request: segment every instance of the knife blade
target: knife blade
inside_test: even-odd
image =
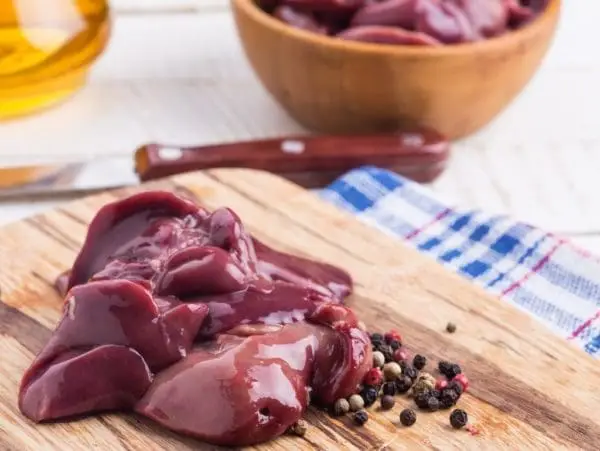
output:
[[[448,158],[450,145],[446,138],[431,130],[422,129],[417,131],[388,134],[337,136],[333,135],[284,137],[190,147],[152,143],[141,146],[130,156],[100,158],[59,165],[37,165],[0,168],[0,200],[24,197],[56,196],[63,194],[71,195],[127,186],[190,171],[215,168],[245,168],[269,171],[280,175],[308,188],[324,186],[346,171],[365,164],[390,168],[409,178],[423,183],[433,181],[444,169]]]

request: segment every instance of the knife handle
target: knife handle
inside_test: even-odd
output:
[[[221,167],[247,168],[268,171],[290,177],[299,173],[330,174],[329,179],[364,164],[392,168],[403,175],[421,182],[430,182],[441,172],[449,155],[449,141],[437,132],[424,130],[389,134],[337,136],[333,135],[288,137],[194,147],[183,147],[151,143],[138,148],[135,154],[136,171],[142,182],[184,172]]]

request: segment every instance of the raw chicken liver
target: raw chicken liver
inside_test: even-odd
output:
[[[66,292],[63,316],[53,335],[22,378],[18,404],[25,415],[37,422],[108,410],[133,410],[173,429],[219,445],[240,445],[262,442],[280,434],[301,417],[310,400],[327,405],[354,392],[372,362],[368,335],[357,327],[355,315],[340,303],[352,290],[351,278],[343,271],[332,266],[278,252],[249,236],[235,213],[225,207],[211,213],[168,192],[147,192],[104,206],[92,221],[84,244],[71,270],[59,284]]]

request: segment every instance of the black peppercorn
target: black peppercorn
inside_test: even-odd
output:
[[[433,389],[430,393],[431,396],[437,398],[438,400],[441,396],[441,391]]]
[[[450,362],[446,361],[439,361],[438,366],[438,370],[439,370],[441,374],[446,375],[451,364]]]
[[[466,412],[461,409],[455,409],[450,415],[450,423],[454,429],[459,429],[467,425],[468,421],[468,416]]]
[[[448,322],[446,326],[446,331],[449,333],[454,333],[456,330],[456,324],[451,322]]]
[[[380,401],[381,407],[383,410],[388,410],[392,408],[395,404],[395,400],[393,396],[388,395],[384,395],[381,399]]]
[[[438,399],[432,396],[430,396],[428,400],[428,409],[433,412],[439,410],[440,406],[440,403]]]
[[[418,354],[414,356],[413,361],[413,366],[418,370],[422,370],[426,365],[427,361],[426,357],[423,356],[419,354]]]
[[[455,405],[459,397],[456,393],[456,392],[451,389],[450,389],[445,388],[442,392],[440,398],[440,407],[443,409],[447,409]]]
[[[410,366],[406,366],[403,371],[403,374],[408,377],[412,380],[415,381],[418,376],[418,372],[414,367]]]
[[[377,399],[378,394],[378,390],[375,388],[370,386],[366,386],[360,391],[360,396],[363,398],[365,407],[368,407],[374,404]]]
[[[429,404],[430,394],[426,392],[424,393],[420,393],[415,396],[414,400],[416,405],[421,409],[427,409],[429,408]]]
[[[401,376],[397,378],[395,382],[396,388],[397,393],[402,394],[408,392],[412,386],[413,384],[413,380],[407,376]]]
[[[389,344],[390,347],[395,351],[395,350],[400,348],[401,347],[401,343],[397,340],[391,340]]]
[[[382,393],[385,395],[394,396],[396,393],[396,383],[394,382],[387,382],[383,384],[382,389]]]
[[[400,421],[402,425],[407,426],[412,426],[416,421],[417,416],[415,411],[411,409],[404,409],[400,414]]]
[[[381,352],[384,356],[386,364],[388,362],[394,361],[393,356],[394,352],[391,346],[387,344],[383,343],[379,345],[378,344],[377,351]]]
[[[446,373],[443,374],[450,380],[453,379],[456,375],[460,374],[462,371],[459,365],[457,364],[451,364],[448,368]]]
[[[447,384],[446,389],[451,390],[452,390],[460,397],[461,394],[462,396],[463,390],[463,385],[456,381],[452,381]]]
[[[368,420],[368,413],[364,410],[359,410],[354,414],[353,418],[355,423],[360,426],[364,425]]]
[[[374,333],[370,335],[370,338],[373,345],[384,342],[384,338],[382,334],[378,333]]]

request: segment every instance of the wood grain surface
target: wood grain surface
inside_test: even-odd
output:
[[[453,431],[448,424],[448,412],[422,413],[412,428],[398,426],[398,412],[412,402],[399,396],[394,410],[382,413],[373,407],[370,421],[362,428],[352,426],[348,418],[336,419],[313,409],[305,415],[311,426],[304,438],[285,436],[255,449],[392,450],[435,449],[486,450],[597,449],[600,442],[600,364],[554,335],[530,317],[442,268],[430,259],[360,223],[290,183],[270,174],[245,170],[214,170],[187,174],[135,188],[90,197],[0,230],[0,353],[0,449],[9,451],[48,450],[97,450],[216,449],[191,439],[171,433],[147,420],[130,414],[113,413],[70,422],[36,425],[21,415],[17,408],[18,381],[36,353],[42,347],[60,317],[62,300],[53,289],[54,278],[71,264],[86,234],[86,226],[100,206],[127,194],[152,188],[172,190],[194,196],[205,207],[230,206],[239,214],[252,234],[279,249],[333,263],[346,268],[356,280],[356,292],[348,302],[369,327],[378,329],[399,328],[409,349],[436,361],[443,358],[459,362],[472,381],[472,389],[459,401],[480,432],[476,437],[465,431]],[[443,331],[448,320],[458,324],[458,332],[451,335]]]

